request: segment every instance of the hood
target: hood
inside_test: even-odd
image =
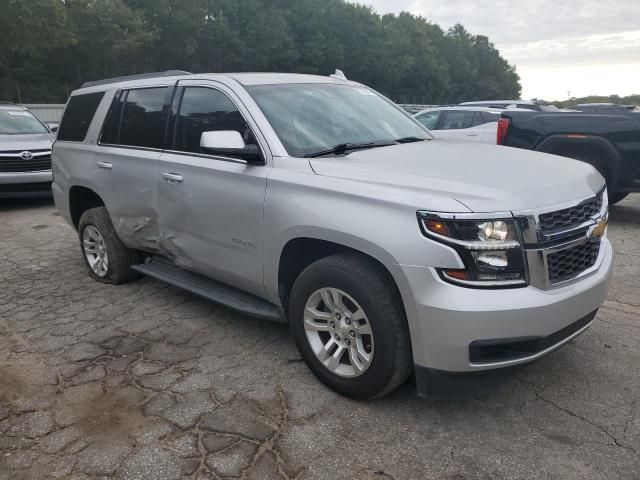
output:
[[[433,140],[422,142],[358,151],[343,157],[314,158],[309,161],[316,174],[327,176],[421,191],[436,196],[445,196],[456,200],[475,212],[514,211],[551,206],[587,197],[602,187],[604,181],[594,168],[585,163],[563,157],[508,147],[448,140]],[[418,208],[430,209],[430,205],[414,205]]]
[[[50,149],[55,138],[55,134],[44,134],[4,135],[0,134],[0,151],[31,150],[35,150]]]

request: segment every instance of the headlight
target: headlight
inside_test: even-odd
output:
[[[440,276],[448,282],[471,287],[493,288],[502,287],[518,287],[526,285],[526,271],[519,233],[513,218],[501,218],[497,219],[472,217],[461,215],[447,215],[435,213],[418,212],[421,230],[427,237],[450,246],[458,252],[466,268],[462,269],[439,269]]]

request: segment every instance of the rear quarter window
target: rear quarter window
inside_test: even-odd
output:
[[[72,96],[69,100],[60,125],[57,137],[57,141],[67,141],[82,142],[85,138],[89,127],[97,109],[101,101],[104,96],[104,92],[92,93]]]

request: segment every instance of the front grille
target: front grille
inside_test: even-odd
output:
[[[29,172],[44,171],[51,170],[51,155],[49,150],[32,150],[33,158],[26,160],[20,157],[21,151],[12,151],[0,152],[0,173],[8,173]]]
[[[599,237],[591,239],[584,243],[555,253],[547,255],[547,263],[549,279],[552,283],[558,283],[575,277],[584,271],[594,266],[598,257],[601,241]]]
[[[539,224],[541,229],[544,233],[548,233],[556,231],[560,231],[571,227],[579,225],[600,213],[602,207],[603,197],[601,193],[595,197],[583,202],[576,206],[560,210],[539,215]]]

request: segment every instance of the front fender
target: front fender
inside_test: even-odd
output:
[[[269,300],[275,303],[280,303],[278,277],[281,255],[287,243],[300,237],[321,240],[344,246],[374,258],[391,273],[397,265],[431,267],[462,268],[462,261],[453,249],[425,237],[420,230],[416,213],[425,206],[396,201],[380,191],[382,187],[312,175],[305,175],[304,183],[298,178],[294,181],[280,181],[276,178],[281,172],[275,172],[269,177],[264,214],[264,277],[265,293]],[[411,200],[408,195],[403,199]]]

